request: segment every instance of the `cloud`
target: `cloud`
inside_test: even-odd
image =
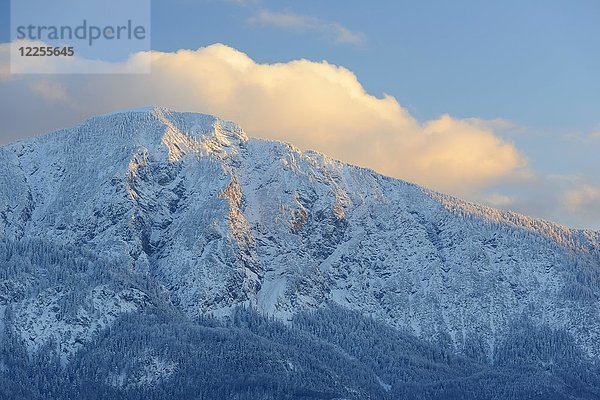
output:
[[[562,136],[565,140],[579,143],[588,144],[593,142],[600,141],[600,130],[596,130],[598,131],[593,131],[586,134],[574,132],[568,133]]]
[[[37,94],[43,98],[50,101],[68,101],[67,94],[63,86],[56,82],[45,80],[42,80],[34,82],[30,85],[30,90]]]
[[[580,141],[586,144],[593,143],[600,141],[600,129],[599,130],[590,132],[586,135],[584,135],[580,136]]]
[[[266,26],[273,26],[282,28],[299,29],[313,29],[317,26],[323,23],[323,22],[313,17],[289,13],[275,13],[265,10],[263,10],[254,16],[249,18],[249,22]]]
[[[568,191],[564,195],[563,200],[568,209],[575,214],[585,218],[596,219],[600,219],[600,186],[597,186],[587,183]]]
[[[251,24],[263,26],[269,26],[292,30],[304,30],[318,32],[331,37],[336,43],[340,43],[358,45],[365,43],[366,39],[364,33],[353,32],[339,23],[326,21],[314,17],[291,13],[279,13],[263,10],[248,19]]]
[[[517,128],[515,124],[512,122],[501,118],[497,118],[488,120],[476,118],[468,118],[464,119],[474,126],[479,127],[483,129],[488,129],[502,131]]]
[[[512,206],[517,203],[517,199],[514,197],[499,193],[494,193],[483,196],[480,201],[485,204],[497,208],[506,208]]]
[[[457,119],[447,115],[425,122],[418,121],[391,96],[377,97],[367,93],[354,74],[346,68],[327,63],[302,60],[273,64],[259,64],[245,54],[225,45],[218,44],[192,51],[182,50],[172,53],[156,52],[134,55],[123,68],[128,69],[138,58],[150,56],[152,60],[152,75],[45,75],[14,75],[0,86],[5,97],[13,100],[0,109],[3,131],[23,131],[28,125],[41,131],[71,125],[88,116],[120,109],[154,104],[175,109],[210,113],[239,122],[250,135],[290,142],[301,148],[318,150],[346,162],[374,169],[387,175],[415,182],[442,191],[467,197],[489,186],[503,182],[523,181],[531,177],[526,158],[512,144],[495,135],[493,127],[496,123],[475,119]],[[22,115],[40,109],[36,118]]]
[[[472,196],[471,200],[494,207],[519,212],[532,217],[543,218],[559,222],[568,226],[599,230],[600,226],[600,182],[597,177],[578,174],[535,174],[526,184],[516,185],[499,185]]]
[[[227,2],[236,4],[241,6],[254,5],[261,3],[261,0],[223,0]]]

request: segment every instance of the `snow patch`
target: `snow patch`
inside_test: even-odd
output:
[[[76,312],[70,313],[64,310],[64,298],[69,295],[70,290],[58,287],[48,289],[41,293],[37,297],[23,301],[15,306],[14,326],[17,333],[23,340],[29,352],[34,353],[43,345],[51,340],[55,341],[61,356],[61,360],[65,362],[98,332],[110,326],[121,314],[133,312],[140,309],[148,303],[148,295],[136,289],[125,289],[117,292],[104,285],[95,287],[88,296],[85,303],[89,307],[79,306]]]

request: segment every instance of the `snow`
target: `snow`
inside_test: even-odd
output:
[[[390,391],[391,389],[391,385],[387,384],[383,381],[377,376],[378,377],[376,377],[379,384],[385,391]]]
[[[235,305],[250,304],[285,321],[298,311],[321,307],[331,301],[430,340],[447,333],[459,352],[468,336],[480,336],[489,346],[490,358],[495,345],[515,319],[525,316],[534,322],[568,330],[590,356],[599,357],[600,323],[597,300],[581,301],[567,294],[578,277],[574,267],[592,270],[599,265],[599,232],[576,230],[537,219],[476,205],[330,159],[316,152],[303,152],[289,144],[248,138],[239,126],[208,115],[176,112],[158,107],[108,114],[88,120],[79,126],[0,148],[0,239],[49,238],[59,244],[79,245],[139,274],[150,274],[165,291],[165,296],[191,318],[206,313],[225,316]],[[58,340],[67,357],[125,313],[137,312],[143,308],[145,293],[127,293],[100,286],[85,296],[93,306],[82,306],[72,321],[60,320],[54,309],[61,294],[54,288],[17,302],[15,327],[33,352],[52,337]],[[150,370],[169,370],[157,361]],[[597,286],[585,287],[599,298]],[[113,377],[119,385],[127,378]]]
[[[121,314],[133,312],[141,308],[147,298],[145,294],[135,289],[128,289],[116,292],[105,286],[98,286],[91,291],[86,301],[91,307],[80,306],[77,312],[71,317],[65,317],[60,305],[61,298],[69,295],[69,289],[55,288],[44,291],[36,297],[17,303],[14,325],[15,330],[24,340],[30,353],[34,353],[45,343],[52,339],[57,342],[63,363],[67,362],[70,356],[92,338],[94,334],[110,326]]]
[[[151,106],[145,106],[147,107],[132,108],[128,109],[124,109],[118,110],[114,112],[105,113],[105,114],[98,115],[98,117],[104,117],[113,116],[126,113],[147,113],[152,112],[156,110],[160,110],[160,108],[159,107]]]
[[[106,380],[106,383],[116,388],[123,389],[129,389],[137,387],[143,387],[154,386],[170,378],[175,372],[177,367],[177,363],[159,358],[159,357],[149,354],[145,355],[133,361],[134,367],[110,373]]]

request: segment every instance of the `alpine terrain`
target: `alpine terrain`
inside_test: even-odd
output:
[[[550,222],[476,205],[283,143],[249,138],[237,124],[206,115],[151,108],[97,116],[80,125],[0,148],[0,399],[600,399],[600,232],[570,229]]]

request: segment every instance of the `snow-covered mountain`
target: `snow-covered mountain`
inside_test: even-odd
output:
[[[471,354],[475,347],[489,362],[497,359],[499,347],[524,320],[535,329],[550,329],[566,333],[587,360],[595,364],[600,356],[600,232],[573,229],[516,214],[472,204],[307,151],[283,143],[249,138],[238,125],[205,115],[156,108],[128,111],[95,117],[78,126],[0,148],[0,238],[4,245],[0,282],[0,328],[12,330],[32,357],[44,346],[58,346],[64,366],[101,335],[108,335],[117,320],[162,305],[192,322],[210,316],[229,317],[237,305],[251,306],[289,325],[297,314],[332,306],[369,317],[395,330],[432,343],[442,343],[457,354]],[[151,353],[141,356],[147,368],[138,382],[130,382],[114,371],[105,379],[119,387],[139,385],[177,374],[176,362]]]

